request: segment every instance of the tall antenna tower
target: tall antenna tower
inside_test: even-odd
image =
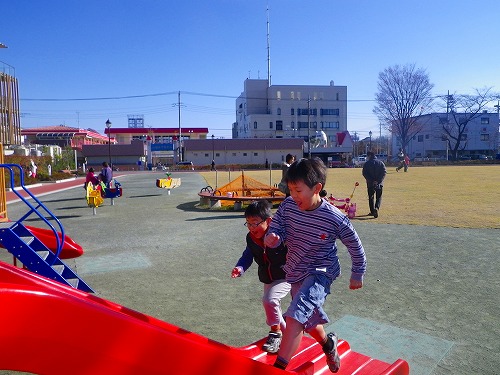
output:
[[[266,10],[267,18],[267,74],[268,86],[271,86],[271,70],[270,51],[270,35],[269,10],[269,6],[267,6],[267,12]]]

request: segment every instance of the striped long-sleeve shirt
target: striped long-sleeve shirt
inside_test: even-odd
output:
[[[325,273],[332,281],[340,275],[341,271],[340,264],[337,254],[336,238],[340,240],[347,248],[352,260],[351,277],[361,281],[366,270],[366,259],[365,252],[360,239],[349,219],[335,207],[324,200],[318,209],[310,211],[301,211],[294,202],[292,198],[287,198],[280,205],[270,224],[269,233],[274,233],[280,236],[281,240],[285,242],[288,248],[287,260],[284,269],[286,273],[286,280],[290,283],[299,282],[309,275],[317,273]]]

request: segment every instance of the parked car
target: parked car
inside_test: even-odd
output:
[[[366,161],[366,156],[357,156],[359,157],[354,157],[352,160],[355,167],[359,167],[363,166]]]

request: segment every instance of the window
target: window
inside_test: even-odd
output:
[[[258,152],[254,152],[253,156],[258,156]]]
[[[279,100],[281,100],[281,91],[278,90],[276,93],[278,101]]]
[[[489,134],[481,134],[480,136],[480,140],[483,141],[489,141]]]
[[[428,134],[427,135],[426,133],[425,138],[427,141],[430,137],[430,135]]]
[[[273,129],[273,122],[269,122],[269,128],[272,129]]]
[[[300,115],[305,115],[307,116],[309,112],[309,115],[317,116],[317,108],[309,108],[309,110],[308,112],[308,108],[301,108],[303,109],[298,108],[297,110],[297,114]]]
[[[247,153],[245,152],[244,151],[243,156],[247,156]]]
[[[283,121],[279,120],[277,120],[276,123],[276,130],[283,130]]]
[[[489,118],[487,117],[482,117],[481,120],[481,124],[489,124]]]
[[[281,115],[281,108],[277,108],[277,115]]]
[[[291,114],[293,117],[294,113],[294,108],[291,108]]]
[[[291,129],[295,129],[295,123],[293,120],[291,123]]]
[[[217,157],[220,157],[220,153],[215,153],[216,158]]]
[[[293,100],[295,99],[294,91],[291,91],[290,94],[290,99]]]
[[[236,157],[237,155],[234,151],[232,154],[233,157]]]
[[[321,116],[332,115],[339,116],[339,109],[322,109],[324,108],[320,109],[320,114]]]
[[[204,154],[205,157],[209,157],[209,154],[207,153]]]
[[[339,123],[337,120],[336,122],[322,121],[321,124],[321,128],[326,129],[331,129],[329,128],[338,129],[339,127]]]
[[[255,121],[254,124],[254,129],[257,129],[257,121]]]
[[[299,129],[308,128],[308,124],[307,120],[306,122],[302,122],[300,121],[296,124],[298,124],[298,127]]]
[[[424,136],[422,135],[418,135],[418,140],[416,141],[421,142],[423,142],[424,138]]]

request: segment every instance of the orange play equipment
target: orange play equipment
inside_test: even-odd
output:
[[[242,348],[231,347],[122,306],[0,261],[0,369],[52,375],[115,374],[125,375],[148,374],[197,375],[201,374],[220,375],[234,374],[243,375],[257,374],[262,375],[296,374],[308,375],[329,373],[321,347],[306,336],[286,372],[271,366],[277,356],[262,352],[260,348],[264,339]],[[339,374],[367,374],[404,375],[409,374],[409,366],[403,359],[389,364],[352,351],[346,341],[340,340],[338,347],[342,362]]]

